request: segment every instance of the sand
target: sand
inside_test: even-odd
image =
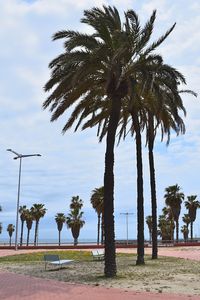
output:
[[[151,257],[146,258],[146,264],[143,266],[136,266],[136,256],[132,255],[117,257],[118,276],[116,278],[106,279],[102,276],[104,272],[104,262],[100,261],[77,261],[66,267],[60,270],[56,268],[49,266],[47,271],[45,271],[43,262],[16,264],[1,263],[0,268],[3,270],[7,270],[13,272],[42,278],[51,279],[72,283],[83,284],[87,284],[96,286],[113,287],[125,290],[143,291],[150,292],[192,295],[200,295],[200,287],[199,283],[200,269],[200,263],[197,261],[200,260],[200,247],[177,248],[172,247],[168,248],[163,248],[159,249],[159,254],[171,256],[170,258],[161,256],[159,260],[151,260]],[[119,252],[125,252],[134,253],[136,249],[120,249]],[[145,252],[150,253],[152,249],[149,249]],[[182,259],[173,257],[183,257]]]

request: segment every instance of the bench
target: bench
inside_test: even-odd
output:
[[[92,252],[93,260],[104,260],[104,249],[98,249],[90,251]]]
[[[45,271],[48,263],[52,265],[59,266],[60,268],[61,269],[63,265],[66,265],[71,263],[72,262],[74,261],[72,260],[61,260],[59,257],[59,255],[55,255],[47,254],[48,255],[44,255],[45,267]]]

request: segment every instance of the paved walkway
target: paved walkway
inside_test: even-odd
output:
[[[24,275],[11,273],[6,271],[0,270],[0,300],[66,300],[137,300],[200,300],[200,296],[191,296],[174,294],[154,293],[128,291],[119,289],[99,287],[84,285],[70,284],[53,280],[46,280],[39,278],[35,278]],[[189,248],[181,249],[171,248],[159,249],[159,254],[162,255],[180,257],[200,260],[200,247]],[[0,256],[27,253],[27,250],[20,250],[16,252],[13,250],[0,250]],[[128,249],[120,250],[120,252],[130,252],[132,253],[136,250]],[[38,251],[29,250],[29,252],[33,252]],[[150,252],[149,248],[146,252]]]
[[[54,280],[46,280],[23,275],[6,272],[0,272],[0,300],[20,300],[24,299],[31,300],[114,300],[155,300],[199,300],[200,297],[194,296],[177,295],[148,293],[144,293],[129,291],[128,292],[124,290],[111,288],[94,287],[85,285],[69,284],[63,282],[59,282]]]

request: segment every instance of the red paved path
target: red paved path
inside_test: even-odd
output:
[[[59,282],[54,280],[46,280],[12,273],[4,272],[0,272],[0,300],[20,300],[24,299],[33,300],[104,300],[145,300],[161,300],[159,299],[166,300],[190,300],[199,300],[200,297],[196,296],[188,296],[178,295],[146,293],[133,292],[126,292],[125,290],[109,288],[95,287],[84,285],[67,284],[63,282]]]
[[[96,287],[84,285],[70,284],[53,280],[46,280],[39,278],[35,278],[28,276],[2,271],[0,269],[0,300],[66,300],[155,300],[200,300],[200,296],[192,296],[172,294],[136,292],[110,288]],[[180,257],[200,260],[200,248],[192,248],[183,250],[172,248],[159,249],[159,254],[162,255]],[[28,251],[22,250],[16,252],[12,250],[0,250],[0,256],[19,254]],[[126,252],[134,252],[134,250],[130,250]],[[28,252],[34,252],[33,250]]]

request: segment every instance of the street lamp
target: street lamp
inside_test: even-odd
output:
[[[135,213],[124,212],[126,213],[120,213],[121,215],[125,215],[126,217],[126,227],[127,241],[127,246],[128,244],[128,217],[129,215],[133,215]]]
[[[17,239],[18,241],[18,225],[19,211],[19,207],[20,191],[21,174],[22,157],[23,158],[35,156],[41,156],[41,154],[32,154],[26,155],[20,154],[16,152],[11,149],[7,149],[7,151],[11,152],[16,155],[13,159],[20,159],[19,170],[18,188],[17,204],[16,221],[16,226],[15,243],[15,250],[19,249],[18,248]]]

